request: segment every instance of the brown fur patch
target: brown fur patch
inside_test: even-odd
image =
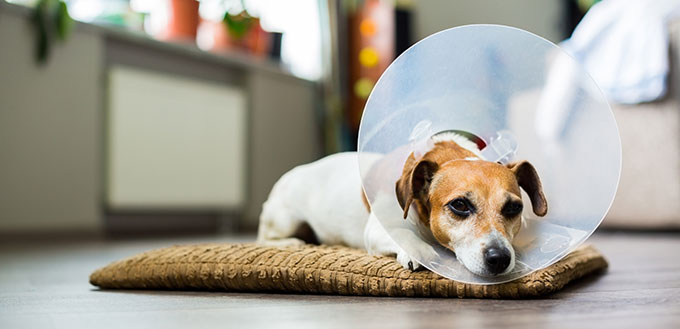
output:
[[[428,199],[427,193],[419,193],[413,185],[415,180],[420,178],[414,176],[415,169],[422,163],[431,163],[439,166],[451,160],[462,159],[470,157],[475,157],[475,154],[452,141],[442,141],[435,143],[433,148],[420,159],[416,159],[412,152],[404,164],[401,178],[396,183],[396,192],[399,203],[404,211],[404,218],[406,218],[410,205],[414,204],[419,218],[425,225],[429,225],[430,207],[430,203]]]
[[[507,236],[507,232],[512,232],[514,222],[500,215],[500,211],[509,197],[521,200],[520,188],[513,172],[500,164],[484,161],[456,161],[445,164],[437,174],[430,190],[430,202],[433,208],[441,212],[447,211],[446,206],[451,200],[462,197],[469,199],[476,209],[475,213],[468,218],[461,220],[474,220],[476,228],[475,235],[480,236],[488,234],[494,229],[500,233]],[[446,218],[446,216],[436,216],[432,214],[434,218]]]
[[[367,197],[365,193],[362,188],[361,193],[361,195],[362,201],[367,211],[370,213],[371,210],[370,205],[367,199]]]
[[[500,211],[508,200],[521,201],[520,181],[525,183],[521,185],[529,194],[536,213],[541,217],[547,210],[547,206],[536,171],[528,162],[523,162],[515,166],[511,165],[507,167],[497,163],[485,161],[465,160],[476,155],[452,141],[442,141],[437,144],[419,160],[412,153],[405,162],[402,175],[396,184],[397,197],[406,217],[409,207],[413,205],[421,222],[430,228],[435,238],[447,248],[451,238],[448,233],[457,221],[474,221],[475,228],[473,234],[478,237],[487,234],[494,230],[511,239],[519,231],[521,214],[513,218],[505,218]],[[475,212],[466,219],[457,218],[447,207],[448,202],[460,197],[464,197],[470,200],[476,208]],[[423,163],[429,164],[423,167]]]
[[[538,174],[532,164],[526,161],[521,161],[516,163],[508,164],[508,168],[514,173],[520,186],[527,192],[531,200],[534,213],[539,216],[545,216],[548,210],[548,204],[542,189],[542,185]]]
[[[425,154],[421,160],[425,160],[432,161],[440,165],[451,160],[461,159],[473,157],[476,157],[476,155],[470,151],[460,146],[456,143],[452,141],[442,141],[436,143],[434,147],[430,151]]]
[[[443,246],[455,252],[455,250],[452,250],[450,246],[451,238],[449,234],[447,232],[444,225],[430,225],[431,231],[436,240]],[[434,213],[439,212],[437,211],[433,211]],[[436,215],[432,217],[439,216],[437,215]]]

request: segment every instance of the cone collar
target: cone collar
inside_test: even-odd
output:
[[[612,203],[618,184],[621,165],[621,149],[617,126],[606,99],[591,77],[569,56],[553,43],[523,30],[499,25],[469,25],[450,29],[429,36],[408,49],[391,64],[378,81],[367,102],[360,126],[358,144],[359,164],[363,187],[374,215],[399,246],[425,267],[445,277],[466,283],[491,284],[511,281],[556,262],[582,243],[599,225]],[[485,142],[480,155],[487,160],[504,163],[516,160],[529,160],[539,173],[550,209],[546,217],[538,218],[525,206],[524,225],[512,242],[515,252],[516,265],[510,273],[498,276],[475,275],[459,262],[455,254],[435,241],[429,231],[412,213],[405,221],[395,193],[395,184],[400,177],[407,157],[412,153],[416,156],[424,154],[430,146],[432,136],[443,131],[464,132]],[[530,200],[524,194],[525,205]]]

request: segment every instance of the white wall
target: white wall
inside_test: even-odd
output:
[[[74,31],[67,43],[55,46],[48,65],[44,67],[37,66],[34,60],[34,35],[28,20],[21,16],[0,10],[0,232],[7,233],[22,232],[97,231],[101,224],[99,205],[100,195],[101,94],[100,79],[101,43],[99,38],[86,32]]]
[[[249,192],[249,199],[246,211],[246,226],[251,227],[256,226],[262,206],[275,182],[286,172],[298,165],[316,160],[321,155],[321,139],[317,129],[317,124],[314,111],[314,89],[311,83],[294,81],[292,78],[257,72],[248,78],[248,86],[252,93],[251,98],[251,119],[250,146],[251,150],[250,161],[251,178],[248,184]]]
[[[537,34],[554,42],[560,42],[563,38],[561,30],[562,18],[562,0],[478,0],[474,1],[452,0],[414,0],[414,32],[415,42],[433,33],[449,28],[461,25],[480,23],[501,24],[521,28]]]

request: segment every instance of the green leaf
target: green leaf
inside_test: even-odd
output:
[[[70,34],[73,28],[74,22],[70,15],[69,15],[67,6],[65,2],[59,0],[59,6],[56,14],[57,16],[55,20],[57,28],[57,35],[60,40],[66,40]]]
[[[67,6],[65,2],[61,0],[39,0],[35,7],[32,19],[35,30],[35,42],[36,60],[40,65],[46,63],[51,52],[51,47],[55,37],[62,42],[67,39],[73,27],[74,23],[73,19],[69,15]]]
[[[232,15],[227,12],[224,17],[224,22],[226,23],[228,31],[233,38],[237,39],[241,39],[248,32],[252,25],[254,20],[254,19],[244,11],[236,15]]]
[[[43,64],[46,62],[50,52],[50,36],[46,14],[47,4],[47,0],[41,0],[36,6],[32,18],[35,28],[36,39],[35,50],[36,59],[38,63]]]

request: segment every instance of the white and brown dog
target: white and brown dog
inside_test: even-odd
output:
[[[476,274],[485,276],[505,274],[514,269],[515,253],[511,243],[521,227],[523,205],[520,187],[528,193],[535,215],[544,216],[547,211],[547,204],[537,172],[529,162],[524,161],[507,165],[481,160],[477,145],[459,134],[445,133],[432,136],[433,146],[418,159],[412,152],[405,162],[402,175],[396,183],[396,198],[407,217],[410,207],[421,222],[441,245],[452,251],[468,270]],[[373,254],[396,255],[398,262],[406,268],[416,269],[421,266],[393,241],[371,211],[362,190],[356,152],[333,154],[315,162],[297,167],[282,176],[275,185],[263,206],[258,233],[258,242],[279,245],[300,244],[304,242],[296,237],[302,227],[311,228],[318,242],[331,245],[339,244],[364,249]]]

